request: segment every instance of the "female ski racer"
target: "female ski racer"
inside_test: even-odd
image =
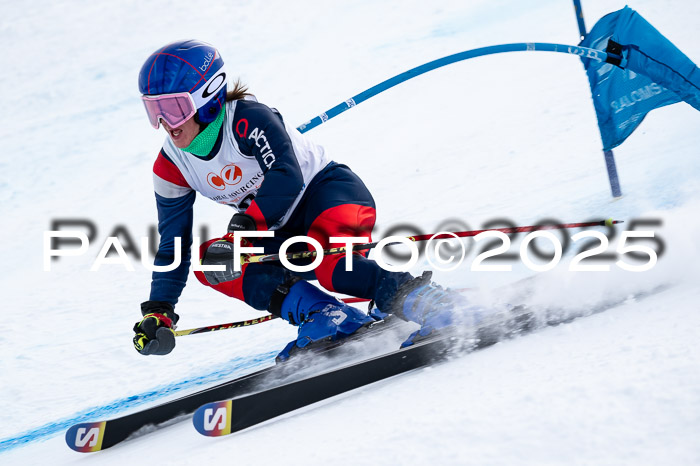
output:
[[[193,208],[196,192],[216,202],[229,205],[236,211],[229,223],[227,235],[204,242],[199,250],[203,265],[224,265],[225,271],[194,272],[201,283],[260,310],[265,310],[299,327],[298,336],[281,354],[285,357],[318,340],[343,338],[375,320],[352,306],[348,306],[305,280],[315,278],[324,289],[373,300],[381,311],[421,324],[420,336],[454,323],[453,309],[464,299],[431,283],[429,272],[415,278],[411,274],[386,271],[360,253],[352,254],[352,271],[346,271],[346,254],[327,255],[313,272],[295,274],[278,263],[244,263],[238,272],[234,270],[233,245],[235,230],[258,231],[274,230],[274,237],[252,238],[251,245],[264,248],[265,253],[276,253],[284,239],[301,235],[310,236],[326,248],[345,245],[328,240],[332,237],[369,237],[375,222],[375,202],[362,180],[345,165],[331,161],[324,149],[287,124],[277,110],[258,102],[239,81],[228,91],[225,65],[217,49],[204,42],[189,40],[167,44],[148,57],[139,73],[139,88],[152,127],[163,126],[168,136],[152,167],[160,237],[155,265],[169,265],[175,258],[175,237],[181,238],[181,264],[173,271],[153,273],[149,300],[141,304],[143,319],[134,325],[134,346],[140,354],[166,355],[175,347],[173,328],[180,316],[173,310],[185,285],[189,269],[192,238]]]

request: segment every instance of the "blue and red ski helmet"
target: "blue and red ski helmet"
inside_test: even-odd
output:
[[[215,120],[224,104],[227,88],[226,74],[224,68],[224,63],[217,49],[211,45],[197,40],[186,40],[171,43],[159,49],[149,56],[141,68],[139,75],[139,91],[144,95],[150,96],[179,93],[188,93],[193,97],[197,110],[197,121],[203,124],[208,124]]]

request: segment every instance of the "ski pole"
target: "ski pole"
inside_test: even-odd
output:
[[[464,231],[458,232],[450,232],[409,236],[408,239],[415,242],[433,239],[453,239],[456,237],[472,237],[484,232],[497,231],[507,234],[529,232],[543,230],[577,228],[595,226],[610,226],[624,222],[622,221],[610,219],[590,222],[547,225],[523,226],[508,228],[502,228]],[[249,263],[272,262],[280,260],[280,254],[262,254],[258,255],[251,255],[244,257],[242,263]],[[307,251],[288,253],[284,256],[288,260],[303,259],[316,257],[319,253],[315,250]],[[352,251],[361,251],[375,248],[380,242],[373,242],[371,243],[357,244],[352,246]],[[322,251],[323,255],[336,254],[340,254],[345,253],[347,248],[345,246],[326,249]],[[403,244],[399,242],[387,243],[386,246]]]
[[[175,336],[183,336],[188,335],[235,328],[258,324],[278,318],[274,314],[269,314],[258,318],[241,321],[196,328],[181,330],[174,330]]]
[[[602,221],[547,225],[523,226],[511,228],[476,230],[438,234],[430,234],[410,236],[407,238],[413,241],[423,241],[431,239],[448,239],[456,237],[471,237],[487,231],[497,231],[507,234],[544,230],[577,228],[595,226],[610,226],[624,222],[618,220],[609,219]],[[269,314],[258,318],[241,321],[183,330],[174,330],[175,336],[181,336],[255,325],[275,319],[277,316]],[[265,255],[251,255],[244,261],[249,263],[279,261],[279,254],[269,254]],[[286,253],[286,258],[291,260],[296,259],[313,257],[317,256],[317,251],[306,251],[298,253]],[[367,250],[376,247],[378,242],[354,245],[352,251]],[[348,297],[341,300],[346,303],[366,302],[371,300],[364,298]],[[325,249],[323,254],[339,254],[346,251],[345,247]],[[387,245],[401,244],[398,242]],[[462,291],[467,289],[457,290]]]

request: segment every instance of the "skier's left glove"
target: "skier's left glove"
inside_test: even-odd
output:
[[[234,237],[233,233],[229,233],[222,238],[210,244],[204,253],[201,261],[202,265],[222,265],[226,267],[224,271],[211,271],[207,270],[203,272],[206,279],[211,285],[216,285],[226,282],[238,279],[242,274],[242,267],[246,260],[249,254],[240,254],[240,260],[241,268],[237,271],[234,270],[234,256],[233,252],[234,244]],[[240,245],[243,247],[249,247],[253,245],[245,238],[240,238]]]
[[[175,312],[172,304],[160,301],[147,301],[141,304],[141,310],[143,319],[135,324],[133,329],[135,333],[133,340],[135,349],[141,354],[146,355],[165,355],[171,352],[175,346],[175,335],[173,331],[175,325],[179,318]]]
[[[204,275],[207,281],[212,285],[216,285],[237,279],[242,275],[242,270],[235,271],[233,258],[234,236],[234,231],[255,231],[255,220],[250,215],[239,213],[235,213],[231,219],[227,228],[228,232],[225,236],[209,245],[204,253],[202,257],[202,265],[223,265],[227,268],[222,271],[204,271]],[[245,238],[240,238],[240,244],[244,247],[248,247],[253,244]],[[246,254],[240,254],[241,266],[245,263],[247,256]]]

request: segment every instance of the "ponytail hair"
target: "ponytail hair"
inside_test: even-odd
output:
[[[234,84],[231,90],[227,91],[226,96],[226,102],[237,100],[241,100],[247,96],[253,95],[248,92],[248,87],[239,80],[241,79],[237,79]]]

